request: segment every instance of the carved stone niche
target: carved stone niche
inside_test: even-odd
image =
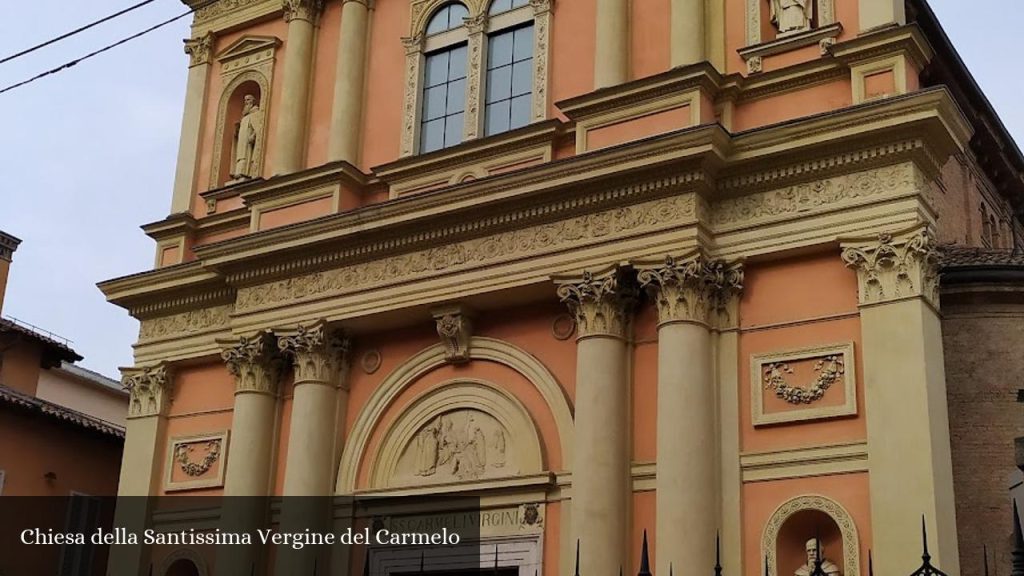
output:
[[[271,89],[277,50],[282,41],[276,37],[258,36],[244,36],[233,43],[219,53],[216,58],[220,65],[223,89],[219,100],[210,173],[209,189],[214,189],[228,183],[262,175],[271,99]],[[250,141],[248,153],[239,154],[239,133],[242,128],[251,129],[255,138],[242,138],[243,142]],[[253,111],[246,110],[248,96],[255,106]],[[239,157],[248,157],[248,162],[240,162]]]
[[[844,576],[860,576],[859,538],[856,526],[850,514],[837,502],[825,496],[817,495],[807,495],[791,499],[777,508],[766,524],[762,537],[762,557],[766,559],[768,573],[774,576],[805,576],[811,572],[808,568],[808,556],[814,554],[809,549],[812,541],[817,540],[823,558],[829,562],[823,564],[826,574]]]

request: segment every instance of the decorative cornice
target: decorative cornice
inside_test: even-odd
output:
[[[344,385],[351,347],[350,342],[339,329],[331,329],[323,320],[307,326],[299,325],[294,334],[279,336],[278,347],[283,354],[292,358],[294,370],[294,379],[295,385],[310,383],[336,385]]]
[[[938,269],[939,259],[933,234],[929,227],[923,224],[908,230],[892,233],[883,233],[874,239],[853,239],[841,241],[843,262],[857,271],[859,288],[859,302],[863,306],[919,297],[923,298],[938,309],[939,297]]]
[[[236,384],[235,394],[250,392],[274,395],[277,394],[282,362],[273,336],[268,330],[249,337],[243,337],[237,340],[219,342],[222,347],[222,358],[231,374],[235,377]]]
[[[325,0],[282,0],[282,6],[284,13],[284,18],[287,23],[297,19],[306,21],[316,25],[324,9]]]
[[[123,386],[129,391],[129,406],[128,419],[155,416],[164,414],[172,399],[173,384],[169,368],[166,363],[160,363],[152,366],[122,369],[123,376],[122,381]]]
[[[190,67],[206,64],[210,64],[213,46],[215,37],[212,32],[207,32],[205,35],[184,40],[184,51],[190,58]]]
[[[616,267],[595,273],[585,270],[581,277],[571,277],[553,278],[558,285],[557,294],[561,301],[567,305],[577,324],[577,340],[595,336],[624,338],[630,322],[632,311],[637,301],[638,291],[636,284],[623,274],[623,270]]]
[[[464,363],[470,361],[470,343],[472,336],[472,322],[470,317],[461,306],[452,306],[431,310],[436,323],[437,332],[445,349],[445,360],[450,363]]]
[[[703,252],[699,250],[679,259],[668,255],[662,263],[640,262],[633,265],[639,270],[638,279],[642,287],[647,289],[658,306],[660,325],[687,322],[711,325],[720,312],[728,316],[729,305],[742,290],[743,272],[739,265],[731,265],[721,260],[709,260]]]
[[[14,254],[21,242],[21,240],[9,234],[0,231],[0,260],[11,262]]]

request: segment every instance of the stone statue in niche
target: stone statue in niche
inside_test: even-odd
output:
[[[807,541],[805,547],[808,562],[795,571],[795,576],[809,576],[814,572],[816,563],[820,559],[822,572],[829,576],[839,575],[840,571],[837,565],[825,558],[823,549],[819,550],[819,540],[815,538]]]
[[[239,180],[257,177],[257,149],[260,142],[263,126],[262,117],[259,105],[254,94],[246,94],[243,99],[243,105],[242,116],[237,126],[233,157],[234,161],[230,175],[233,180]]]
[[[771,21],[776,27],[780,35],[790,34],[810,30],[813,16],[814,0],[769,0]]]

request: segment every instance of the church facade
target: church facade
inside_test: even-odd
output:
[[[154,269],[100,284],[107,298],[142,321],[133,366],[123,370],[131,396],[120,496],[477,496],[481,508],[467,520],[479,529],[479,546],[502,574],[611,576],[636,570],[646,538],[654,574],[707,574],[715,567],[717,537],[724,574],[807,574],[809,557],[821,553],[829,574],[867,575],[869,551],[878,574],[909,574],[920,562],[922,516],[933,562],[950,575],[980,573],[981,550],[961,549],[983,530],[993,543],[1007,540],[1011,525],[977,525],[957,486],[946,378],[940,274],[945,244],[1008,251],[1024,244],[1022,157],[922,0],[222,0],[185,2],[195,9],[181,143],[169,217],[143,227],[157,244]],[[202,545],[116,548],[110,566],[121,574],[341,574],[362,569],[363,558],[314,550],[281,553],[247,548],[216,557]],[[372,573],[443,572],[453,568],[371,550]],[[302,530],[302,522],[284,511],[248,517],[250,525]],[[122,512],[157,528],[181,518],[147,508]]]

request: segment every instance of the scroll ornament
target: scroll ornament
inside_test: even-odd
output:
[[[814,363],[814,370],[819,376],[807,387],[789,385],[785,378],[785,374],[793,374],[792,368],[786,362],[772,363],[765,366],[763,379],[765,390],[775,390],[777,397],[793,405],[810,404],[822,398],[827,390],[845,374],[845,367],[842,355],[829,355],[818,360]]]
[[[207,452],[203,459],[198,463],[191,461],[190,454],[197,444],[182,444],[177,447],[175,451],[175,459],[184,473],[192,477],[199,477],[209,471],[212,466],[219,458],[221,450],[221,439],[216,439],[205,442]]]

